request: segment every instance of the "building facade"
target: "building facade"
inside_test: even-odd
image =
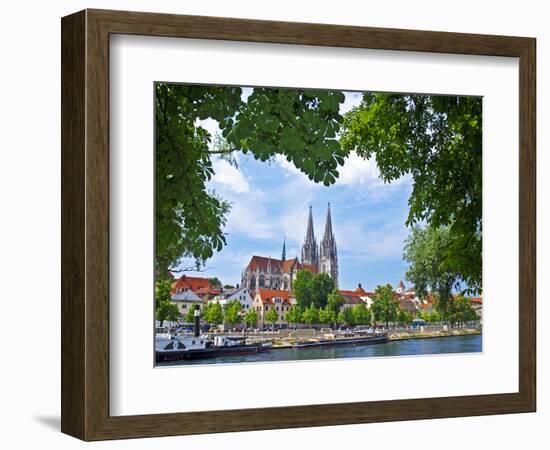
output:
[[[253,306],[256,312],[258,320],[257,324],[260,329],[269,328],[272,324],[266,320],[266,316],[270,310],[276,311],[278,316],[275,326],[279,327],[288,325],[288,322],[284,319],[291,306],[295,303],[288,290],[278,290],[262,288],[256,289]]]
[[[242,306],[243,311],[249,310],[252,306],[253,302],[253,299],[249,291],[245,286],[224,290],[211,301],[219,302],[224,308],[228,303],[237,300]]]

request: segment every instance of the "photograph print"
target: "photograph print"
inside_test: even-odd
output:
[[[189,84],[155,82],[155,359],[157,367],[399,356],[456,354],[482,351],[482,97],[469,96]]]

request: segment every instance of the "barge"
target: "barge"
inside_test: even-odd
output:
[[[348,337],[325,339],[312,340],[304,342],[298,342],[292,345],[293,348],[298,349],[322,347],[334,347],[346,345],[367,345],[382,344],[388,342],[388,338],[387,334],[378,334],[376,335],[366,336]]]

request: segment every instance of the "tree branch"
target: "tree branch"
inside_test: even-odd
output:
[[[195,265],[191,266],[177,269],[168,268],[168,271],[175,273],[190,272],[205,272],[209,270],[213,270],[215,268],[213,267],[206,267],[201,269],[201,268]]]

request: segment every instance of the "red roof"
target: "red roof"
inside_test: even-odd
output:
[[[286,273],[290,272],[293,268],[295,268],[300,264],[297,260],[297,258],[296,258],[294,259],[293,259],[281,261],[281,271]]]
[[[196,295],[219,295],[221,292],[221,290],[219,289],[208,287],[202,287],[194,291]]]
[[[344,297],[346,304],[359,304],[364,302],[360,297],[371,296],[374,294],[365,291],[359,283],[357,288],[353,291],[347,290],[339,290],[340,294]]]
[[[344,296],[360,297],[361,295],[356,292],[357,291],[343,290],[339,290],[340,294]]]
[[[474,297],[470,298],[470,301],[473,303],[482,304],[483,302],[483,300],[481,296],[479,297]]]
[[[282,262],[281,260],[275,259],[269,257],[265,257],[254,255],[251,259],[247,267],[248,270],[253,271],[258,269],[261,271],[267,271],[267,267],[271,266],[272,271],[280,271]]]
[[[290,292],[285,290],[276,290],[264,288],[258,288],[257,292],[263,304],[274,304],[273,298],[278,297],[286,304],[290,304]]]
[[[357,288],[355,290],[356,293],[364,296],[365,295],[367,294],[365,290],[363,289],[361,284],[359,284]]]
[[[199,289],[204,288],[211,289],[211,284],[208,278],[192,277],[186,275],[182,275],[179,279],[172,284],[172,293],[176,293],[182,290],[191,290],[196,293]]]
[[[344,296],[352,296],[357,297],[372,296],[373,294],[372,292],[368,292],[364,290],[361,286],[358,286],[355,290],[351,291],[352,290],[339,290],[340,293]]]
[[[246,269],[249,271],[255,271],[258,269],[262,272],[266,272],[269,265],[272,272],[279,272],[288,273],[293,270],[296,271],[304,268],[314,273],[317,273],[317,267],[313,265],[300,263],[297,258],[286,260],[281,260],[273,258],[253,255]]]

